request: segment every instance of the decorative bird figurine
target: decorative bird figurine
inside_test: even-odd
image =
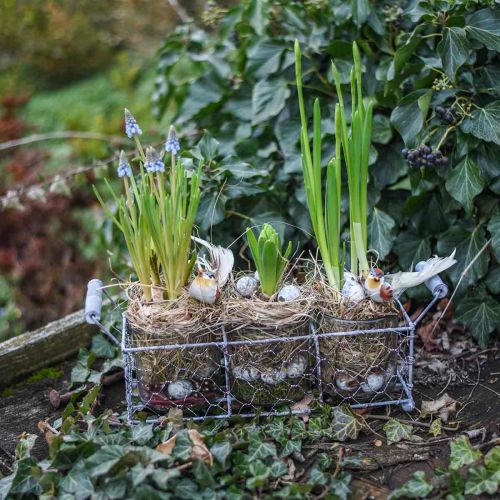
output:
[[[390,300],[393,298],[399,298],[405,290],[419,285],[427,281],[436,275],[444,271],[452,266],[456,263],[455,257],[455,250],[449,257],[441,257],[435,256],[425,261],[418,272],[400,272],[384,276],[384,273],[378,268],[373,268],[370,272],[364,283],[364,287],[366,295],[376,302],[382,302]]]
[[[200,244],[206,248],[208,252],[208,257],[198,257],[196,264],[196,275],[189,288],[189,294],[194,299],[204,303],[213,304],[219,299],[221,290],[227,281],[234,265],[234,257],[232,251],[226,248],[220,246],[216,246],[200,238],[192,237],[193,241]]]

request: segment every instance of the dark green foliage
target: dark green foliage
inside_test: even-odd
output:
[[[157,116],[166,114],[185,130],[207,130],[218,140],[219,159],[230,154],[232,163],[242,167],[207,169],[208,186],[201,211],[204,231],[212,223],[215,236],[241,235],[248,223],[285,222],[287,237],[308,241],[310,228],[301,176],[298,105],[295,86],[293,43],[297,38],[303,50],[303,73],[306,114],[312,118],[313,100],[318,97],[324,105],[322,118],[324,168],[335,152],[333,109],[337,99],[329,67],[334,58],[344,85],[349,83],[352,41],[356,41],[362,54],[364,95],[376,98],[368,196],[369,232],[373,247],[386,262],[385,268],[407,268],[434,253],[447,254],[457,247],[458,264],[447,273],[453,287],[457,285],[462,273],[482,249],[465,276],[456,297],[458,302],[478,290],[488,298],[487,318],[497,318],[500,313],[498,294],[489,277],[495,268],[499,252],[498,195],[500,191],[500,66],[497,52],[500,48],[500,15],[493,2],[410,1],[387,9],[382,2],[261,1],[247,0],[228,10],[220,20],[218,30],[209,34],[194,26],[182,26],[166,39],[159,56],[159,77],[154,99]],[[401,153],[403,148],[411,150],[424,145],[442,154],[445,162],[432,157],[410,169]],[[496,326],[489,319],[481,322],[488,328],[473,333],[483,344]],[[342,220],[344,224],[347,206],[344,201]],[[483,249],[491,237],[495,244]]]

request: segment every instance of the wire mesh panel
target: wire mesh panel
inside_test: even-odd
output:
[[[309,336],[309,321],[301,321],[297,324],[274,328],[252,327],[239,328],[228,332],[229,375],[230,391],[232,397],[233,413],[245,413],[255,411],[257,407],[265,408],[269,411],[275,411],[283,405],[290,405],[303,399],[312,389],[314,377],[313,367],[315,354]]]
[[[218,340],[205,342],[199,337],[196,342],[180,344],[160,345],[157,340],[146,345],[139,345],[134,330],[124,321],[122,345],[126,368],[126,386],[129,421],[134,422],[145,418],[149,421],[156,421],[173,407],[181,409],[185,419],[225,418],[236,415],[247,417],[309,412],[309,406],[295,405],[309,395],[313,400],[332,405],[347,403],[354,407],[402,404],[410,408],[413,403],[411,392],[411,372],[414,325],[408,317],[400,327],[396,316],[378,324],[364,325],[364,331],[342,322],[330,326],[333,331],[318,331],[313,322],[304,322],[286,330],[253,328],[218,332]],[[145,337],[142,332],[139,336],[142,343]]]

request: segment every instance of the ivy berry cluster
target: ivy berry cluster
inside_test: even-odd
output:
[[[436,106],[435,109],[435,113],[436,115],[443,123],[451,125],[455,125],[459,122],[458,121],[457,117],[451,108],[445,108],[441,106]]]
[[[448,157],[444,156],[441,151],[437,150],[433,151],[431,147],[427,145],[423,145],[415,149],[410,149],[404,148],[402,151],[403,156],[409,165],[414,168],[419,168],[427,166],[444,166],[448,164]]]

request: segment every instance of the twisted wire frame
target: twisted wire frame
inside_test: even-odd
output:
[[[413,321],[398,300],[403,320],[393,326],[381,328],[320,331],[313,320],[304,328],[295,331],[251,332],[244,335],[230,334],[222,328],[216,339],[205,342],[158,345],[142,345],[134,341],[134,335],[123,315],[121,347],[124,356],[127,415],[130,423],[146,422],[157,423],[173,408],[182,410],[184,420],[226,419],[231,417],[278,416],[310,414],[313,401],[334,406],[347,403],[354,409],[399,404],[406,412],[414,409],[413,388],[414,340],[416,326],[439,298],[435,297],[418,317]],[[152,367],[159,358],[167,366],[173,358],[184,360],[186,365],[164,371],[170,374],[158,379]]]

